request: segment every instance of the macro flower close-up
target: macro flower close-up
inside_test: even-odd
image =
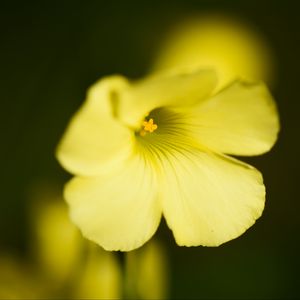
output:
[[[299,40],[300,19],[297,1],[206,1],[202,0],[142,1],[80,1],[40,2],[30,1],[6,1],[0,11],[3,33],[1,37],[2,78],[1,99],[2,116],[0,230],[0,299],[139,299],[143,300],[184,299],[244,299],[299,299],[300,205],[298,188],[300,161],[298,135],[300,103],[298,78],[300,45]]]
[[[103,78],[89,89],[85,102],[72,119],[57,149],[57,158],[67,171],[75,175],[65,187],[65,197],[69,205],[72,220],[80,229],[85,237],[95,242],[107,250],[129,251],[141,246],[152,237],[159,225],[162,215],[173,233],[177,244],[183,246],[217,246],[241,235],[261,216],[265,202],[265,189],[261,173],[253,167],[228,155],[249,156],[258,155],[269,151],[277,139],[279,124],[275,103],[266,86],[260,82],[233,81],[221,90],[216,92],[218,78],[213,70],[201,69],[186,73],[168,72],[152,75],[138,81],[130,81],[120,75]]]

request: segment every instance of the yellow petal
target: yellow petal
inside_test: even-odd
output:
[[[127,89],[123,91],[119,104],[118,111],[118,117],[127,124],[134,127],[139,127],[146,116],[152,110],[159,107],[168,106],[181,106],[194,104],[207,97],[211,94],[216,84],[216,76],[214,71],[210,70],[199,70],[191,73],[184,73],[180,74],[166,73],[160,75],[156,75],[134,83]]]
[[[194,150],[186,153],[179,153],[175,156],[170,156],[168,161],[164,161],[164,168],[166,175],[166,181],[162,187],[163,213],[169,226],[173,232],[178,245],[191,246],[217,246],[239,236],[254,224],[255,220],[261,216],[264,207],[265,197],[265,190],[260,172],[250,166],[236,160]]]
[[[262,83],[254,84],[248,84],[237,81],[210,99],[200,104],[188,113],[187,122],[192,126],[188,126],[193,136],[197,139],[199,143],[215,151],[229,154],[240,155],[256,155],[269,151],[276,141],[279,129],[279,121],[275,103],[267,88]]]
[[[133,137],[132,132],[117,121],[114,117],[114,105],[119,92],[127,85],[126,81],[122,77],[114,76],[102,80],[92,86],[88,93],[86,101],[77,113],[72,119],[57,149],[57,157],[60,163],[69,171],[74,174],[90,176],[99,174],[117,165],[127,157],[131,150]]]
[[[90,178],[83,178],[79,177],[75,178],[68,183],[65,190],[65,197],[70,206],[71,212],[71,217],[80,229],[85,237],[97,243],[107,250],[117,250],[128,251],[137,248],[143,244],[153,235],[157,228],[161,217],[161,208],[157,200],[157,184],[156,179],[143,158],[136,155],[123,168],[116,170],[105,176],[101,176]]]
[[[274,63],[273,54],[266,42],[259,33],[249,26],[233,18],[219,14],[207,14],[179,23],[175,29],[171,32],[158,55],[154,68],[158,70],[174,68],[182,70],[194,70],[198,68],[205,68],[210,67],[216,69],[218,76],[218,87],[222,88],[237,77],[241,77],[250,80],[263,80],[269,83],[272,82],[274,75]]]

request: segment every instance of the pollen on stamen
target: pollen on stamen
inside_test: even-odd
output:
[[[158,127],[157,124],[154,124],[154,120],[151,118],[150,117],[149,121],[144,121],[142,125],[144,128],[140,131],[140,135],[143,136],[145,136],[147,132],[151,133],[155,131]]]

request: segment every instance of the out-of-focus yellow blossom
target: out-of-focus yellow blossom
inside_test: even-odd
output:
[[[60,195],[57,192],[57,187],[46,186],[41,184],[34,192],[32,204],[32,212],[31,216],[33,233],[34,239],[33,238],[32,248],[34,256],[37,260],[37,269],[40,274],[39,281],[45,285],[47,289],[42,296],[45,297],[81,298],[110,299],[119,299],[121,292],[120,267],[116,258],[111,252],[106,252],[99,247],[82,238],[79,231],[70,220],[68,214],[67,207]]]
[[[72,294],[73,298],[86,299],[121,299],[122,289],[121,291],[122,283],[120,266],[115,256],[111,253],[105,251],[99,247],[91,244],[89,247],[89,253],[87,257],[87,260],[78,271],[79,275]]]
[[[125,276],[125,285],[126,293],[130,299],[167,299],[168,297],[169,278],[168,261],[165,250],[159,242],[155,240],[152,240],[141,248],[137,250],[126,253]]]
[[[97,243],[107,250],[117,250],[128,251],[139,247],[152,237],[156,230],[163,214],[176,239],[177,244],[188,246],[217,246],[237,237],[254,224],[255,220],[261,216],[265,200],[265,189],[262,176],[256,169],[227,155],[257,155],[269,151],[276,140],[279,127],[277,112],[273,99],[265,85],[261,83],[234,82],[218,93],[214,93],[217,79],[214,71],[201,69],[188,73],[167,73],[151,76],[136,82],[131,82],[120,76],[113,76],[101,80],[89,90],[86,101],[71,121],[57,149],[58,160],[67,170],[76,175],[65,187],[65,197],[69,205],[72,219],[81,230],[84,236]]]
[[[177,25],[170,34],[159,53],[155,65],[155,69],[173,69],[190,70],[201,67],[203,68],[212,67],[217,71],[219,81],[217,86],[219,89],[223,87],[233,80],[239,77],[249,80],[264,80],[270,84],[273,80],[274,66],[274,60],[272,52],[263,39],[256,31],[242,22],[221,14],[206,15],[205,14],[190,19]]]
[[[25,260],[15,255],[0,254],[0,299],[46,299],[50,298],[77,299],[121,299],[121,269],[118,261],[114,254],[106,251],[82,238],[78,230],[69,219],[66,205],[56,193],[57,188],[48,185],[40,184],[29,194],[32,199],[30,214],[33,233],[30,245],[32,250],[31,259]]]
[[[1,254],[0,259],[0,299],[40,299],[44,294],[46,287],[39,280],[38,274],[34,270],[32,266],[25,264],[18,259],[14,256],[5,254]]]
[[[39,192],[37,196],[41,197],[38,201],[34,201],[33,205],[33,212],[31,217],[33,234],[32,250],[39,266],[40,266],[41,270],[48,278],[52,285],[56,284],[61,286],[64,282],[68,281],[81,258],[83,245],[83,240],[77,228],[70,221],[68,215],[67,207],[60,197],[54,192],[56,190],[49,187]]]

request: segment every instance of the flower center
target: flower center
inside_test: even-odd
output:
[[[151,118],[150,117],[149,121],[145,120],[142,125],[145,128],[141,129],[140,134],[141,136],[145,136],[147,133],[151,133],[155,131],[158,127],[157,124],[154,124],[154,120]]]

